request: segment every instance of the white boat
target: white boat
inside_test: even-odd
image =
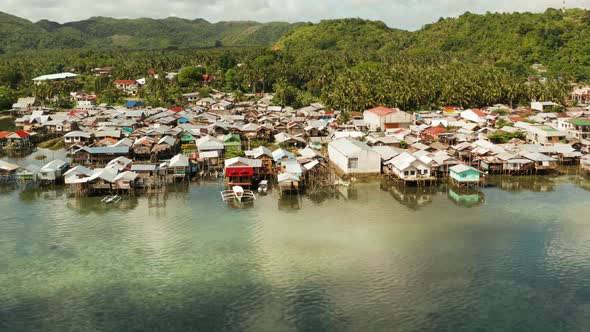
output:
[[[233,200],[239,203],[243,201],[254,201],[256,198],[254,193],[250,190],[245,190],[240,186],[235,186],[231,188],[233,189],[232,190],[228,190],[221,192],[221,194],[223,201],[226,201]]]
[[[102,203],[107,204],[114,204],[119,202],[122,198],[121,196],[115,195],[111,195],[104,197],[101,201]]]
[[[262,194],[266,194],[268,190],[268,180],[261,180],[258,186],[258,192]]]
[[[335,182],[335,185],[338,186],[342,186],[347,187],[351,185],[351,182],[349,181],[345,181],[341,179],[337,179]]]

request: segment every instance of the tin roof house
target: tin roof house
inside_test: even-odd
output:
[[[342,174],[381,174],[381,156],[369,146],[365,143],[354,139],[339,139],[328,144],[328,154],[331,161]]]
[[[394,128],[408,128],[412,122],[412,117],[411,115],[396,108],[389,108],[381,106],[367,110],[363,114],[364,123],[368,126],[370,130],[379,130],[383,131]]]

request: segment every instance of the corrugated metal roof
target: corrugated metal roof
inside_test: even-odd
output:
[[[277,179],[279,183],[284,182],[299,182],[299,176],[289,173],[281,173],[280,175],[279,173]]]
[[[345,156],[350,156],[358,153],[363,150],[374,152],[366,143],[351,139],[337,139],[339,140],[332,141],[329,145],[338,151]]]
[[[91,154],[125,154],[129,153],[129,147],[127,146],[108,146],[104,147],[84,147],[77,151],[83,150]]]
[[[52,74],[40,76],[33,79],[33,81],[40,81],[53,80],[71,78],[77,77],[79,75],[67,72],[66,72],[64,73]]]
[[[262,160],[245,158],[241,157],[236,157],[229,159],[225,160],[225,167],[252,167],[257,168],[262,167]]]

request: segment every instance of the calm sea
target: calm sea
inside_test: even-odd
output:
[[[258,199],[253,206],[241,208],[224,205],[219,196],[223,184],[207,183],[174,188],[164,195],[124,199],[117,206],[104,206],[98,198],[72,199],[62,190],[38,191],[3,188],[0,193],[0,331],[551,331],[590,331],[590,181],[571,176],[549,178],[495,178],[481,191],[463,193],[444,188],[404,189],[381,183],[355,185],[330,194],[280,199],[275,192]]]

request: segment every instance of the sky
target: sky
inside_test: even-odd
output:
[[[542,12],[549,7],[558,8],[562,7],[562,0],[170,0],[164,1],[140,0],[0,0],[0,10],[33,21],[47,19],[61,23],[86,19],[93,16],[105,16],[119,18],[135,18],[139,17],[162,18],[173,16],[190,19],[203,18],[211,22],[237,20],[254,20],[262,22],[277,21],[299,22],[304,21],[316,22],[322,19],[357,17],[384,21],[389,27],[413,30],[444,17],[458,16],[466,11],[476,13],[525,11]],[[567,0],[567,8],[576,7],[590,9],[590,0]]]

